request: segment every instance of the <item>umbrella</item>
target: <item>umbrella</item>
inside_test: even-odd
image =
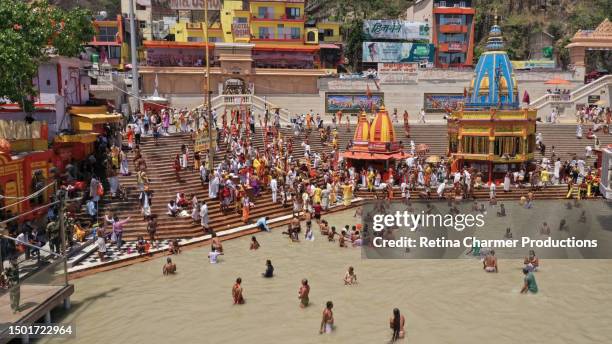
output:
[[[440,156],[434,155],[430,156],[424,161],[427,163],[439,163],[441,160]]]
[[[565,85],[570,84],[570,81],[564,79],[558,78],[554,78],[552,79],[548,80],[544,83],[546,84],[551,85]]]

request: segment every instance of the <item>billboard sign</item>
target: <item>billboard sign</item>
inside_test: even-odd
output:
[[[152,6],[174,10],[204,10],[204,6],[205,0],[150,0],[152,5]],[[220,10],[221,6],[221,0],[208,0],[208,9],[211,10],[216,11]]]
[[[384,93],[380,92],[372,92],[370,97],[367,96],[366,92],[326,92],[325,97],[326,113],[335,113],[340,110],[344,113],[359,113],[363,111],[369,112],[378,110],[384,103]]]
[[[449,110],[454,111],[459,109],[459,103],[464,101],[463,93],[424,93],[424,108],[426,112],[445,112]]]
[[[363,32],[367,40],[389,39],[402,40],[429,40],[430,30],[428,23],[424,22],[412,22],[400,20],[365,20],[363,23]]]
[[[557,67],[554,60],[516,60],[511,62],[514,69],[553,69]]]
[[[408,73],[416,73],[418,69],[418,63],[378,63],[378,74],[393,73],[407,74]]]
[[[433,44],[423,43],[410,43],[388,42],[363,42],[362,62],[389,62],[393,63],[404,62],[411,62],[434,61],[434,48]]]

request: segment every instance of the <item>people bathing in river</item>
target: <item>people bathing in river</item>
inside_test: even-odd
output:
[[[266,260],[266,269],[264,273],[262,273],[262,276],[265,278],[273,278],[274,268],[272,264],[270,259]]]
[[[539,260],[537,256],[536,257],[535,252],[534,250],[530,250],[529,252],[529,256],[524,258],[524,268],[528,269],[530,272],[534,272],[538,270],[539,264]]]
[[[260,248],[260,245],[255,236],[252,236],[251,239],[250,250],[256,250]]]
[[[243,291],[244,291],[241,285],[242,281],[243,280],[239,277],[238,277],[233,287],[232,288],[232,295],[234,304],[244,304],[245,300],[243,295]]]
[[[495,256],[495,251],[491,250],[487,256],[485,258],[483,262],[483,269],[487,272],[499,272],[498,270],[497,259]]]
[[[404,328],[405,324],[405,319],[404,315],[400,314],[399,308],[393,308],[393,315],[390,319],[390,327],[393,332],[391,342],[394,342],[400,339],[404,338],[405,334]]]
[[[164,265],[162,271],[164,276],[165,275],[174,274],[176,271],[177,270],[175,262],[174,264],[169,256],[166,261],[166,264]]]
[[[333,331],[334,325],[333,310],[332,312],[333,305],[332,301],[327,301],[325,309],[323,310],[322,319],[320,326],[320,330],[319,333],[321,334],[326,333],[330,333]]]
[[[523,268],[524,279],[524,283],[522,288],[520,292],[524,294],[529,293],[536,294],[538,291],[538,289],[534,274],[526,268]]]
[[[344,277],[344,284],[347,285],[353,285],[357,284],[357,277],[352,266],[350,266]]]
[[[301,281],[301,285],[298,291],[298,298],[300,301],[300,308],[304,308],[308,306],[309,302],[309,297],[310,287],[306,278]]]

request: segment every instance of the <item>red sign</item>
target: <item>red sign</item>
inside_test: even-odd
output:
[[[451,51],[461,51],[463,50],[465,45],[462,43],[449,43],[448,46],[448,50]]]

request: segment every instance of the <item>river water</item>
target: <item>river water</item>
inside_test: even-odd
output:
[[[208,247],[189,250],[172,257],[178,266],[178,274],[162,277],[163,258],[75,280],[76,291],[72,298],[72,309],[53,321],[76,324],[77,338],[72,340],[48,339],[45,343],[77,342],[82,343],[340,343],[385,343],[392,337],[388,322],[395,306],[406,316],[406,343],[472,343],[493,341],[497,344],[534,343],[612,343],[612,260],[543,260],[536,276],[540,292],[536,295],[522,295],[522,260],[500,260],[498,274],[484,274],[480,261],[473,259],[441,260],[391,260],[361,259],[361,250],[357,248],[341,248],[318,235],[313,242],[292,243],[278,231],[256,235],[262,247],[256,251],[249,251],[249,237],[224,242],[225,254],[217,265],[207,262]],[[324,303],[333,300],[336,331],[329,335],[319,335],[318,330]],[[310,307],[300,310],[297,292],[302,278],[307,278],[311,286]],[[234,306],[231,297],[231,288],[236,277],[242,277],[246,305]],[[352,210],[326,217],[337,228],[358,222]],[[354,266],[359,282],[357,286],[344,286],[342,279],[348,266]],[[266,259],[271,259],[275,269],[275,278],[261,278]]]

